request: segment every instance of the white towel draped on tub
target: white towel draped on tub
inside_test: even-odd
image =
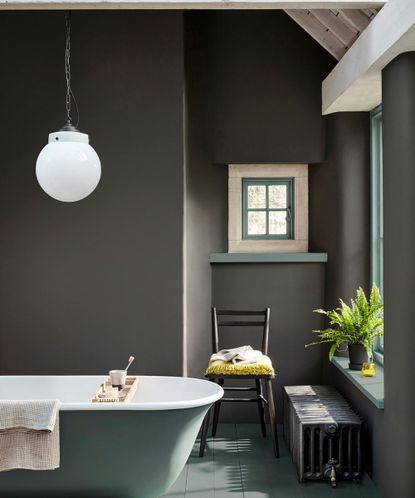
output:
[[[60,459],[59,442],[59,408],[60,402],[56,400],[29,400],[25,401],[9,400],[0,400],[0,471],[16,469],[45,470],[52,470],[58,468]]]
[[[234,348],[221,350],[217,353],[215,353],[211,356],[210,361],[211,362],[219,360],[224,361],[230,361],[234,364],[249,364],[257,362],[258,358],[262,357],[262,352],[254,349],[248,345]]]

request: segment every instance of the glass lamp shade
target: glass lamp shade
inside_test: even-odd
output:
[[[39,154],[36,165],[36,177],[43,190],[54,199],[64,202],[73,202],[81,200],[91,194],[98,184],[101,176],[101,165],[100,160],[96,152],[89,144],[88,135],[77,131],[59,131],[49,134],[48,143]]]

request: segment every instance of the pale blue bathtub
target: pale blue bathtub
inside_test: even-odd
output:
[[[0,473],[0,497],[51,498],[159,498],[174,483],[188,459],[204,417],[211,405],[224,394],[218,385],[203,380],[171,377],[140,377],[139,387],[131,404],[94,404],[87,402],[102,380],[102,376],[2,376],[0,380],[0,399],[60,399],[62,403],[60,412],[61,464],[57,471],[38,471],[16,470]]]

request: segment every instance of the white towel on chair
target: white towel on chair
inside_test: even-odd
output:
[[[228,349],[224,349],[218,352],[213,354],[210,359],[210,363],[211,362],[219,360],[224,361],[230,361],[235,364],[247,364],[256,363],[258,359],[263,355],[261,351],[255,350],[249,345]]]
[[[60,459],[59,442],[59,408],[60,402],[56,400],[0,400],[0,471],[16,469],[45,470],[52,470],[58,468]]]

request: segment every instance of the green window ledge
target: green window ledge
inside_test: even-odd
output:
[[[210,263],[288,263],[292,262],[297,263],[326,263],[328,259],[327,253],[215,253],[210,255]]]
[[[375,377],[363,377],[361,371],[350,370],[348,366],[350,360],[346,357],[335,356],[331,362],[379,409],[384,409],[384,371],[381,365],[376,364],[377,371]]]

